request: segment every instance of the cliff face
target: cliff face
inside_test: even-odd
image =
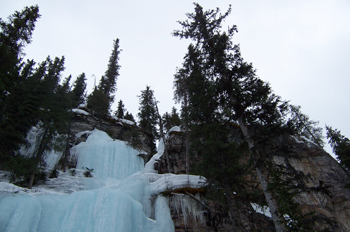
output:
[[[300,205],[303,212],[313,212],[316,220],[317,231],[328,227],[332,231],[350,231],[350,190],[344,187],[350,178],[347,174],[332,157],[321,148],[310,142],[295,140],[294,143],[290,142],[295,152],[299,156],[296,158],[286,158],[278,156],[274,157],[274,163],[286,166],[290,165],[297,171],[308,177],[305,187],[310,191],[303,192],[295,197],[295,199]]]
[[[288,175],[305,176],[303,186],[299,186],[301,190],[293,199],[297,203],[304,214],[311,213],[316,232],[327,228],[331,231],[350,231],[350,190],[345,188],[345,184],[349,182],[348,175],[331,156],[321,148],[303,139],[291,138],[286,142],[291,152],[290,156],[282,155],[273,157],[273,163],[293,171]],[[215,200],[207,200],[201,189],[187,189],[183,188],[168,194],[172,216],[176,231],[232,231],[232,226],[227,205]],[[97,129],[107,132],[112,138],[126,141],[139,150],[146,162],[151,152],[151,137],[130,122],[117,119],[99,120],[87,113],[76,112],[71,125],[70,142],[73,145],[85,140],[86,136],[81,132]],[[173,131],[168,136],[165,142],[166,154],[154,165],[159,174],[165,173],[186,174],[186,154],[185,137],[183,131]],[[235,210],[245,229],[249,231],[276,231],[270,218],[256,211],[249,202],[240,199],[238,195],[231,195],[239,206]],[[259,188],[256,175],[253,171],[245,177],[246,181],[252,183]],[[190,166],[200,161],[199,157],[190,156]],[[74,157],[70,157],[70,167],[76,167]],[[297,180],[291,184],[298,186]]]
[[[330,155],[321,148],[314,144],[302,139],[290,138],[288,141],[289,148],[292,153],[292,156],[273,156],[273,163],[293,171],[288,175],[296,175],[305,177],[303,186],[298,186],[297,181],[290,183],[302,190],[292,199],[298,203],[303,214],[312,213],[312,219],[316,231],[327,229],[331,231],[350,231],[350,191],[344,187],[348,180],[348,175]],[[171,208],[176,229],[176,231],[230,231],[231,227],[227,210],[217,202],[201,199],[209,207],[203,208],[205,217],[203,221],[197,221],[193,219],[185,223],[183,214],[173,207]],[[170,172],[177,174],[181,174],[186,172],[185,152],[184,133],[180,132],[170,133],[165,143],[170,165]],[[239,212],[242,222],[245,218],[245,228],[250,230],[269,231],[274,231],[273,224],[269,218],[259,213],[255,212],[251,206],[245,202],[237,202],[241,205]],[[166,156],[163,155],[159,161],[156,168],[159,173],[166,173],[168,168]],[[255,173],[251,173],[245,180],[256,181]],[[200,160],[192,156],[190,162],[193,164]]]

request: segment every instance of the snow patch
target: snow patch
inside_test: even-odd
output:
[[[266,206],[261,206],[255,203],[251,203],[251,205],[256,212],[264,215],[270,218],[272,218],[272,216],[270,212],[270,208]]]
[[[76,108],[72,109],[72,113],[73,112],[77,114],[87,115],[85,116],[90,115],[90,113],[89,113],[84,110]]]

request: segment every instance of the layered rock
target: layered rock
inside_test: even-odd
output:
[[[344,187],[349,180],[348,174],[339,166],[338,162],[321,148],[306,139],[298,139],[290,137],[287,142],[291,156],[282,155],[273,157],[273,163],[292,171],[289,175],[300,175],[304,177],[303,186],[298,186],[297,180],[291,184],[300,189],[300,193],[295,196],[293,200],[298,203],[300,208],[304,214],[311,213],[312,222],[316,231],[328,230],[333,231],[350,231],[350,190]],[[193,218],[185,223],[185,217],[178,209],[171,207],[174,222],[177,231],[230,231],[232,227],[230,223],[227,210],[222,207],[216,202],[212,201],[208,201],[204,199],[200,200],[208,207],[203,207],[205,218],[203,221],[197,221]],[[156,167],[159,173],[165,173],[169,171],[176,174],[181,174],[186,172],[185,150],[184,133],[180,131],[174,131],[169,134],[165,143],[168,157],[162,156]],[[245,210],[240,209],[240,215],[248,220],[248,224],[246,228],[253,230],[266,231],[274,231],[273,224],[269,218],[261,214],[256,212],[244,202],[239,202],[243,205],[246,205]],[[254,172],[245,177],[247,181],[256,182],[256,186],[260,186]],[[200,160],[195,157],[191,157],[190,162],[192,164]]]

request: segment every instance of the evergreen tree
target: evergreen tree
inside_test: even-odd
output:
[[[125,106],[122,101],[121,99],[118,103],[117,110],[115,113],[115,116],[118,118],[124,118]]]
[[[162,119],[164,127],[165,133],[170,130],[172,126],[171,125],[170,116],[168,112],[167,111],[164,115],[163,113]]]
[[[342,132],[329,126],[326,126],[327,133],[327,137],[335,155],[337,155],[337,158],[340,163],[340,164],[348,173],[350,176],[350,140],[340,133]]]
[[[267,173],[263,171],[263,166],[259,161],[269,159],[259,152],[265,149],[256,149],[264,145],[258,142],[264,140],[268,134],[272,137],[279,135],[282,130],[286,108],[286,103],[281,101],[279,97],[273,94],[271,88],[257,77],[251,64],[244,62],[239,50],[239,46],[232,43],[232,37],[237,30],[236,26],[229,27],[227,31],[221,31],[222,23],[229,14],[231,7],[222,15],[219,9],[204,11],[200,4],[195,4],[195,13],[187,14],[188,20],[179,22],[184,29],[174,31],[174,35],[181,38],[192,39],[195,43],[190,45],[183,66],[175,76],[175,87],[179,87],[176,94],[183,102],[188,101],[189,122],[194,123],[191,127],[193,136],[203,136],[214,131],[219,131],[220,126],[225,122],[237,122],[247,143],[267,202],[272,212],[272,217],[277,231],[286,231],[286,225],[282,223],[283,219],[283,213],[279,211],[273,194],[268,188],[268,182]],[[212,137],[208,136],[206,149],[211,149],[211,154],[222,153],[222,145],[214,140],[221,135],[212,133]],[[235,204],[232,197],[227,199],[230,205],[230,212],[233,225],[233,229],[239,229],[245,224],[243,219],[236,221],[234,214],[239,218],[239,214],[232,210]],[[227,186],[227,197],[232,191],[231,186]],[[208,157],[203,151],[201,156]],[[225,155],[231,156],[228,150]],[[201,143],[199,147],[205,145]]]
[[[108,66],[104,76],[102,76],[102,77],[99,84],[99,88],[104,94],[108,96],[109,102],[110,105],[113,102],[114,98],[113,93],[115,93],[116,89],[116,84],[119,73],[120,65],[118,64],[120,51],[119,46],[119,39],[114,40],[114,41],[112,53],[109,59]]]
[[[85,73],[82,73],[82,74],[78,76],[73,85],[73,91],[72,89],[73,98],[73,102],[72,107],[76,107],[79,105],[84,103],[86,95],[86,85],[87,87]]]
[[[134,122],[136,122],[132,114],[127,111],[125,114],[124,119]]]
[[[5,100],[10,94],[14,92],[16,86],[20,84],[23,80],[23,77],[19,73],[24,64],[22,63],[23,49],[27,44],[31,42],[31,37],[37,20],[40,16],[38,6],[32,6],[30,7],[26,7],[20,12],[16,11],[13,15],[8,18],[9,22],[7,23],[0,18],[0,65],[0,108],[5,111],[3,106],[6,106]]]
[[[289,105],[291,117],[288,121],[288,126],[290,126],[299,136],[303,136],[309,139],[322,148],[324,144],[323,140],[322,129],[321,127],[317,127],[318,123],[319,122],[310,120],[308,116],[302,113],[300,109],[302,107],[298,106]]]
[[[92,110],[95,115],[99,117],[104,117],[108,115],[110,107],[114,100],[114,96],[112,95],[116,90],[116,82],[119,75],[119,69],[120,67],[118,63],[120,50],[119,49],[119,39],[115,39],[114,42],[112,53],[109,60],[108,67],[104,76],[102,76],[99,85],[96,87],[95,85],[94,91],[88,96],[87,101],[87,107]]]
[[[35,117],[38,107],[38,100],[34,93],[36,92],[37,84],[40,79],[40,70],[34,71],[35,62],[33,60],[23,61],[23,50],[26,45],[31,42],[31,37],[37,20],[40,16],[38,6],[25,7],[21,12],[16,11],[13,15],[8,18],[9,22],[5,22],[0,17],[0,161],[1,165],[7,165],[10,158],[14,155],[14,151],[18,149],[20,144],[24,144],[26,134],[35,121]]]
[[[62,150],[64,145],[64,140],[57,135],[62,134],[66,134],[68,125],[69,115],[68,109],[70,109],[70,105],[66,103],[69,96],[70,89],[69,84],[70,77],[65,80],[62,86],[59,85],[61,73],[64,69],[64,57],[51,60],[49,56],[45,62],[46,66],[46,69],[42,79],[40,89],[41,87],[42,100],[40,106],[41,111],[38,117],[41,134],[38,136],[37,147],[34,154],[32,154],[33,161],[30,170],[29,168],[30,178],[28,188],[32,187],[34,181],[34,177],[41,165],[43,165],[43,161],[46,153],[51,150]]]
[[[93,92],[87,97],[87,108],[91,110],[93,114],[99,118],[105,117],[108,115],[109,111],[109,106],[110,108],[108,96],[104,94],[102,90],[96,87],[95,87]]]
[[[155,139],[160,137],[157,129],[158,121],[158,116],[156,106],[156,101],[154,97],[154,91],[149,88],[151,87],[147,86],[145,90],[141,91],[141,95],[137,97],[139,97],[139,103],[140,103],[138,116],[139,120],[139,127],[141,128],[152,135],[152,145],[154,151],[155,149]]]
[[[182,122],[176,108],[174,107],[173,106],[172,111],[170,115],[167,111],[164,115],[163,113],[162,119],[165,131],[165,133],[169,131],[172,127],[176,126],[180,126]]]

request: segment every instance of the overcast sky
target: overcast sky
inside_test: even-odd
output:
[[[106,70],[114,39],[119,38],[122,51],[120,55],[120,72],[113,110],[120,99],[124,102],[126,109],[136,117],[139,105],[138,94],[149,85],[154,90],[155,96],[160,102],[159,106],[161,113],[170,112],[174,105],[173,96],[173,76],[182,63],[189,41],[179,39],[171,36],[172,30],[181,28],[176,21],[186,19],[185,13],[193,12],[193,1],[183,0],[170,1],[158,0],[136,0],[132,1],[110,0],[0,0],[0,18],[5,19],[16,10],[22,10],[24,6],[39,5],[41,17],[37,23],[33,36],[33,41],[25,50],[27,57],[39,62],[43,61],[49,55],[53,57],[65,56],[65,71],[63,77],[71,75],[75,78],[84,71],[88,79],[88,93],[92,90],[95,76],[97,83]],[[253,0],[222,0],[218,1],[208,0],[198,0],[205,10],[219,7],[223,12],[232,4],[232,12],[225,23],[237,25],[239,32],[234,38],[234,43],[240,44],[243,57],[247,61],[252,62],[259,76],[270,83],[276,94],[296,105],[301,105],[303,112],[313,120],[318,121],[322,127],[326,124],[341,130],[344,135],[350,138],[350,125],[348,121],[350,110],[349,100],[350,96],[350,1],[346,0],[269,0],[265,1]]]

